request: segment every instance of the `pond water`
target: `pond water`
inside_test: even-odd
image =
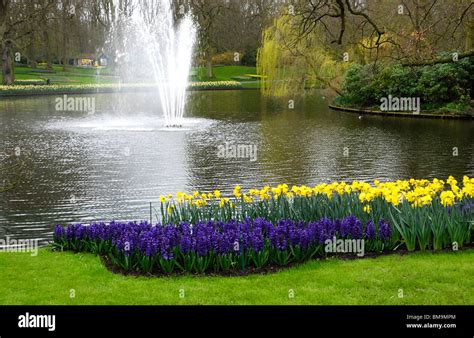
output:
[[[366,116],[328,110],[325,97],[316,94],[294,101],[294,109],[290,109],[287,101],[271,100],[261,97],[258,91],[207,91],[190,93],[186,123],[178,130],[165,130],[156,100],[148,94],[95,94],[95,113],[55,111],[55,96],[0,99],[0,192],[0,215],[0,239],[8,235],[17,238],[38,238],[44,243],[51,238],[52,229],[56,223],[149,219],[149,201],[158,209],[158,195],[183,191],[219,189],[230,193],[236,183],[245,189],[281,183],[310,185],[335,180],[390,180],[411,178],[445,178],[450,175],[460,178],[464,175],[474,176],[474,125],[473,121],[435,120]],[[231,147],[241,145],[256,150],[256,158],[232,158]]]

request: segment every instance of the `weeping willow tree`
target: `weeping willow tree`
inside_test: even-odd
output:
[[[303,37],[299,36],[297,26],[298,24],[294,16],[282,16],[274,21],[273,25],[265,30],[263,34],[263,43],[257,55],[257,71],[264,79],[260,88],[265,95],[279,97],[299,95],[309,88],[331,88],[335,93],[340,93],[339,87],[342,76],[350,63],[343,60],[343,53],[335,57],[334,52],[330,52],[318,35],[316,30]]]

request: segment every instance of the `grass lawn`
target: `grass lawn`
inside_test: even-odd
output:
[[[0,304],[32,305],[37,304],[224,304],[474,304],[474,249],[452,253],[416,253],[404,256],[395,255],[346,261],[334,258],[326,261],[314,261],[273,274],[238,277],[197,277],[189,276],[158,278],[123,276],[110,273],[93,254],[58,253],[42,248],[36,258],[24,253],[0,253]],[[289,299],[289,289],[294,290],[295,298]],[[75,289],[75,298],[70,298],[71,289]],[[180,289],[184,289],[184,298],[180,298]],[[405,296],[398,298],[400,288]]]
[[[62,66],[53,65],[54,73],[45,73],[39,72],[24,66],[15,66],[15,74],[16,80],[37,80],[39,81],[49,79],[54,84],[84,84],[107,83],[116,83],[118,78],[110,75],[112,75],[109,69],[101,69],[99,74],[96,69],[88,68],[71,67],[67,72],[64,72]],[[236,81],[233,77],[243,76],[249,74],[256,74],[256,68],[243,66],[216,66],[214,69],[214,78],[209,80],[204,76],[205,72],[205,68],[199,68],[194,71],[199,75],[195,78],[199,81]],[[248,88],[258,88],[259,84],[255,79],[251,81],[242,81],[243,87]]]
[[[43,73],[24,66],[15,66],[15,76],[16,80],[43,80],[50,79],[51,83],[64,84],[78,84],[111,83],[116,82],[117,78],[110,75],[110,70],[101,68],[100,73],[95,69],[87,69],[75,67],[71,67],[67,72],[64,72],[62,66],[54,65],[53,67],[54,73]]]
[[[232,77],[239,76],[243,76],[247,74],[256,74],[256,67],[238,66],[217,66],[213,67],[214,77],[212,80],[217,81],[227,81],[232,80]],[[200,81],[207,81],[205,76],[206,72],[206,68],[201,67],[194,70],[198,72],[197,73]]]
[[[256,67],[238,66],[217,66],[213,67],[214,77],[210,80],[205,77],[206,71],[205,67],[197,68],[196,67],[195,72],[199,75],[195,78],[199,81],[236,81],[241,82],[243,88],[259,88],[259,81],[254,80],[246,81],[240,81],[237,79],[233,79],[233,77],[237,77],[244,76],[250,74],[256,74]]]

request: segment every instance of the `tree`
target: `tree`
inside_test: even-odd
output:
[[[297,28],[298,20],[293,16],[283,16],[275,20],[274,25],[266,29],[263,36],[263,43],[258,55],[257,68],[258,73],[266,77],[261,86],[262,92],[266,95],[277,96],[302,95],[307,87],[327,87],[339,94],[337,82],[341,82],[341,75],[349,65],[338,61],[328,52],[323,41],[319,40],[316,31],[306,36],[305,40],[297,39],[298,32]]]
[[[201,52],[204,57],[206,64],[206,78],[213,78],[212,57],[216,49],[214,39],[216,20],[226,4],[226,1],[222,0],[192,0],[190,4],[192,12],[196,17],[199,28],[199,47]]]
[[[383,0],[369,3],[365,0],[315,0],[309,1],[300,0],[291,14],[286,6],[281,7],[280,16],[271,27],[267,29],[259,55],[259,72],[268,78],[262,89],[266,93],[302,93],[301,87],[305,80],[311,87],[318,82],[338,92],[344,70],[349,63],[370,64],[376,73],[381,61],[386,65],[397,63],[415,65],[445,62],[447,52],[458,51],[460,56],[470,56],[471,27],[474,4],[468,0],[460,0],[454,4],[435,0],[404,0],[398,3],[392,0]],[[465,31],[459,28],[465,26]]]
[[[0,0],[0,38],[3,85],[12,85],[15,79],[14,70],[14,50],[27,50],[25,43],[25,39],[33,33],[38,27],[38,20],[41,18],[43,13],[47,12],[54,3],[50,0],[38,1],[35,5],[33,10],[27,10],[31,7],[29,1],[25,0]]]
[[[464,50],[464,41],[471,41],[468,35],[473,33],[468,28],[464,33],[459,27],[468,27],[474,8],[474,3],[470,0],[460,0],[452,3],[438,0],[403,0],[399,3],[392,0],[383,0],[370,3],[366,0],[314,0],[307,3],[303,1],[299,4],[300,30],[300,37],[303,38],[317,28],[322,28],[330,44],[336,44],[342,46],[346,49],[357,47],[373,51],[373,59],[379,57],[379,49],[389,44],[393,50],[384,57],[402,62],[417,62],[436,58],[439,51],[448,50]],[[366,41],[371,41],[371,45],[367,45]]]
[[[9,0],[0,0],[0,41],[1,51],[2,69],[3,85],[11,85],[14,81],[13,54],[13,45],[12,41],[8,38],[7,29],[7,19],[9,4]]]

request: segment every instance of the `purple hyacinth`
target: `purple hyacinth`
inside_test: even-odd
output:
[[[268,230],[268,236],[270,241],[270,245],[274,248],[278,250],[282,251],[286,250],[288,237],[286,232],[284,220],[280,220],[276,226],[269,227]]]
[[[340,233],[341,226],[341,222],[342,223],[340,219],[338,219],[333,222],[335,231],[336,233]]]
[[[386,221],[382,220],[380,220],[379,225],[379,238],[383,241],[387,241],[390,239],[392,232],[392,230],[390,226]]]
[[[60,225],[59,224],[55,226],[54,235],[54,239],[62,239],[66,236],[66,232],[64,228]]]
[[[212,248],[210,235],[209,230],[209,223],[207,224],[201,222],[196,224],[193,228],[193,236],[195,236],[196,244],[196,251],[199,256],[206,256]]]
[[[355,220],[351,227],[351,235],[352,239],[360,239],[362,236],[362,223],[360,220],[356,219]]]
[[[256,252],[261,252],[264,248],[264,239],[263,228],[257,227],[256,226],[250,236],[250,238],[251,248]]]
[[[366,225],[366,226],[364,234],[364,238],[371,240],[375,239],[376,235],[376,230],[374,224],[372,220],[369,220]]]
[[[69,225],[66,229],[66,238],[67,240],[71,240],[75,238],[74,237],[75,231],[73,226],[71,225]]]
[[[327,239],[331,239],[335,234],[335,229],[334,222],[327,218],[322,218],[320,221],[316,222],[316,236],[315,234],[316,239],[321,245],[324,244]]]
[[[342,238],[345,238],[349,236],[351,232],[352,219],[350,216],[345,218],[341,221],[340,228],[340,234]]]
[[[298,246],[304,250],[315,245],[323,245],[326,240],[334,237],[375,239],[378,231],[371,220],[363,227],[361,221],[352,215],[341,220],[332,220],[328,218],[307,222],[282,219],[275,223],[262,218],[246,219],[240,222],[233,220],[227,222],[219,221],[209,221],[192,224],[185,222],[175,225],[171,224],[163,225],[159,224],[153,225],[145,221],[139,222],[127,222],[93,223],[89,225],[75,224],[66,227],[56,226],[54,232],[54,240],[61,241],[110,241],[117,251],[127,256],[134,254],[150,257],[158,257],[167,260],[180,259],[173,256],[178,249],[184,255],[194,253],[202,257],[210,254],[223,255],[234,253],[235,243],[239,243],[239,250],[251,249],[256,252],[262,252],[268,244],[274,250],[285,251],[289,248]],[[389,241],[392,230],[387,222],[381,220],[378,233],[380,239]]]
[[[183,234],[180,240],[180,251],[185,254],[189,253],[192,249],[192,244],[191,235],[189,234]]]

